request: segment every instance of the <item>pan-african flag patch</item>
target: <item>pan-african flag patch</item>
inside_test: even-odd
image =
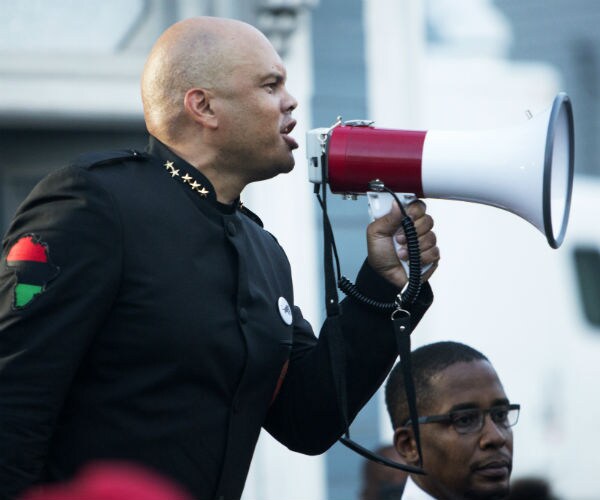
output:
[[[14,290],[14,309],[23,308],[46,289],[48,283],[58,275],[59,269],[50,260],[48,245],[42,241],[34,234],[28,234],[18,239],[11,247],[6,257],[6,263],[9,268],[13,268],[16,276],[16,284]]]

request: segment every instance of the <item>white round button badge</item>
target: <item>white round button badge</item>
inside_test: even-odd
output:
[[[284,323],[291,326],[293,320],[292,311],[287,301],[283,296],[278,299],[278,309],[281,317]]]

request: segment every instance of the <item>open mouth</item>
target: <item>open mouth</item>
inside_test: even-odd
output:
[[[294,138],[289,135],[296,125],[296,121],[294,119],[279,130],[284,140],[287,144],[290,149],[294,149],[298,148],[298,144]]]

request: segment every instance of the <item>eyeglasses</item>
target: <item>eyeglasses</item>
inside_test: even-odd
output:
[[[452,425],[458,434],[468,434],[480,432],[484,425],[485,415],[489,414],[491,419],[498,427],[507,428],[514,426],[518,420],[520,409],[520,404],[497,405],[488,409],[477,409],[477,408],[452,411],[444,415],[426,416],[418,418],[418,424],[439,423],[448,423]],[[411,420],[408,420],[405,425],[409,425]]]

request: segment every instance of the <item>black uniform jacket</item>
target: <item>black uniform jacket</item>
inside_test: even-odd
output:
[[[225,206],[217,202],[211,183],[194,168],[152,137],[147,152],[120,151],[88,155],[45,178],[22,204],[4,240],[0,276],[0,497],[10,497],[33,483],[66,480],[85,462],[98,459],[124,459],[143,464],[175,480],[198,498],[238,498],[241,494],[261,425],[292,450],[314,455],[326,451],[344,431],[332,378],[328,321],[317,338],[295,304],[289,263],[281,247],[255,216],[240,206]],[[341,324],[346,345],[349,416],[353,418],[381,384],[395,360],[396,349],[388,314],[377,313],[347,299],[342,304]],[[398,292],[365,264],[356,281],[363,294],[390,302]],[[432,301],[431,290],[426,286],[412,312],[415,323]]]

